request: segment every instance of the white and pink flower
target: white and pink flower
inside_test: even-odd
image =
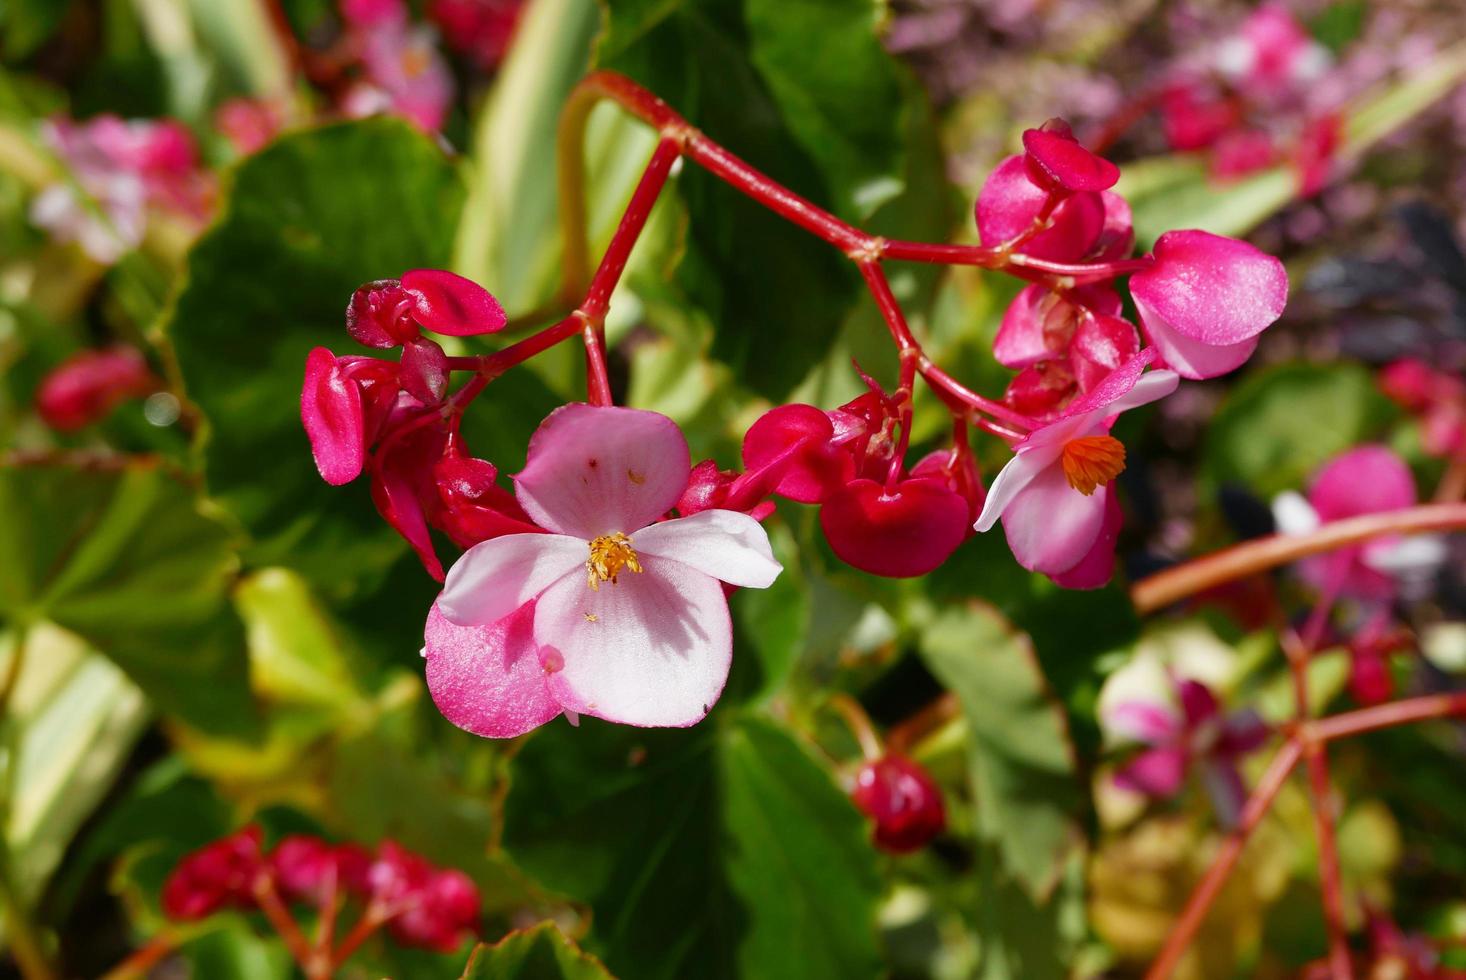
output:
[[[767,588],[781,572],[762,527],[747,514],[711,508],[684,518],[664,519],[690,483],[689,447],[676,424],[661,414],[633,409],[572,404],[553,411],[531,439],[525,469],[515,477],[515,494],[525,513],[547,533],[508,534],[473,546],[453,565],[426,627],[427,682],[443,715],[459,727],[489,737],[517,736],[564,713],[647,727],[687,727],[701,720],[719,698],[730,670],[733,638],[724,585]]]

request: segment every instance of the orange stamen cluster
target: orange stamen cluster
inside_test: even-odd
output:
[[[631,538],[620,531],[609,535],[602,535],[589,542],[590,555],[586,563],[588,586],[593,591],[598,591],[600,583],[607,581],[616,584],[618,575],[623,568],[640,574],[643,570],[631,545]]]
[[[1108,435],[1097,435],[1074,439],[1065,444],[1062,451],[1061,462],[1066,478],[1072,487],[1087,496],[1092,494],[1098,486],[1109,483],[1125,469],[1125,449],[1120,441]]]

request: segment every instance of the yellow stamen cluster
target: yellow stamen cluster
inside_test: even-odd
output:
[[[1109,483],[1125,469],[1125,450],[1122,443],[1107,434],[1077,438],[1065,444],[1062,451],[1061,462],[1066,478],[1072,487],[1087,496],[1092,494],[1098,486]]]
[[[631,546],[631,538],[621,532],[597,537],[589,542],[589,557],[586,564],[589,589],[597,592],[601,583],[608,581],[616,585],[618,575],[623,568],[639,574],[643,571],[636,553]]]

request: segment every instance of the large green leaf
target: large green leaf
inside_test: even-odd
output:
[[[518,864],[548,887],[592,906],[592,932],[586,943],[617,975],[636,980],[646,977],[860,978],[880,972],[874,936],[874,903],[880,891],[864,822],[821,765],[788,733],[770,721],[725,711],[689,731],[618,729],[587,718],[577,730],[558,722],[535,735],[515,759],[511,790],[505,805],[504,848]]]
[[[1297,489],[1317,466],[1376,432],[1394,413],[1388,400],[1379,392],[1368,369],[1354,362],[1320,363],[1295,362],[1276,366],[1248,377],[1231,392],[1208,427],[1205,448],[1205,472],[1214,483],[1242,482],[1259,494],[1270,497],[1286,489]]]
[[[461,980],[611,980],[611,976],[597,960],[581,951],[551,922],[545,922],[528,929],[515,931],[494,944],[480,944],[472,953]]]
[[[1047,901],[1067,860],[1082,839],[1077,820],[1083,798],[1063,710],[1049,693],[1027,637],[1016,632],[993,608],[975,605],[944,610],[924,631],[919,648],[924,660],[938,680],[956,695],[963,708],[978,834],[983,841],[996,846],[1004,868],[1037,901]]]
[[[316,474],[299,416],[299,392],[306,353],[317,344],[355,353],[343,326],[343,309],[353,290],[365,281],[399,275],[409,268],[446,266],[463,192],[452,164],[431,141],[401,122],[382,119],[330,126],[285,137],[239,167],[223,216],[191,252],[186,283],[168,324],[190,398],[202,408],[209,422],[204,445],[208,488],[254,537],[253,561],[291,566],[339,597],[401,555],[404,546],[373,511],[365,486],[330,488]],[[514,406],[488,397],[473,412],[497,411],[508,429],[527,432],[537,419],[524,419]]]
[[[140,461],[117,468],[84,468],[58,464],[0,469],[0,614],[19,623],[49,621],[73,631],[116,662],[161,709],[205,730],[244,730],[252,716],[242,626],[230,607],[228,592],[237,569],[233,536],[223,525],[201,513],[193,493],[152,462]]]
[[[881,48],[875,30],[880,7],[861,0],[825,0],[792,6],[767,0],[613,0],[597,53],[598,65],[626,73],[661,96],[708,135],[788,187],[856,222],[903,189],[903,120],[907,110],[898,69]],[[857,278],[836,250],[769,212],[697,168],[687,168],[675,183],[688,208],[687,250],[678,268],[678,283],[714,324],[713,355],[732,364],[755,391],[776,397],[787,393],[827,350],[855,294]]]

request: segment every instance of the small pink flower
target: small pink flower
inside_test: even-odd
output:
[[[428,9],[428,15],[439,27],[447,44],[454,50],[469,57],[479,68],[486,71],[495,68],[505,55],[524,4],[523,0],[433,0]]]
[[[1239,86],[1263,97],[1286,93],[1319,77],[1329,66],[1331,58],[1326,48],[1313,39],[1286,8],[1275,2],[1258,7],[1244,22],[1236,35],[1225,40],[1218,48],[1217,67]]]
[[[1000,246],[1030,231],[1050,203],[1050,193],[1032,181],[1025,155],[1017,154],[1003,160],[985,182],[975,205],[975,215],[981,244],[992,247]],[[1106,199],[1097,192],[1081,192],[1065,196],[1053,209],[1044,228],[1018,247],[1018,251],[1032,257],[1055,261],[1074,261],[1085,257],[1099,241],[1106,226]]]
[[[1225,716],[1214,693],[1198,680],[1175,678],[1174,698],[1164,701],[1125,701],[1102,713],[1101,724],[1112,735],[1147,746],[1115,774],[1115,783],[1125,789],[1163,800],[1179,793],[1189,772],[1198,770],[1224,824],[1234,824],[1247,795],[1237,764],[1240,758],[1265,744],[1270,731],[1257,715],[1249,710]]]
[[[385,349],[404,345],[419,336],[419,327],[448,336],[471,336],[497,332],[505,326],[507,319],[502,307],[493,295],[473,281],[445,270],[415,269],[404,273],[400,279],[383,279],[364,284],[354,291],[346,312],[346,330],[353,338],[365,346]]]
[[[1381,445],[1363,445],[1333,458],[1314,475],[1305,499],[1292,492],[1278,496],[1272,507],[1282,533],[1306,533],[1324,523],[1367,514],[1394,511],[1415,505],[1417,496],[1414,479],[1407,465],[1390,449]],[[1317,589],[1365,600],[1389,600],[1397,595],[1402,580],[1433,571],[1444,558],[1443,544],[1437,536],[1421,535],[1406,537],[1388,534],[1361,544],[1304,559],[1298,564],[1300,574]]]
[[[1001,518],[1008,543],[1021,566],[1055,577],[1066,576],[1069,587],[1096,587],[1109,577],[1118,512],[1114,509],[1112,481],[1124,468],[1124,447],[1107,433],[1116,415],[1171,394],[1180,379],[1171,371],[1142,372],[1154,357],[1147,349],[1129,360],[1089,393],[1073,402],[1056,420],[1035,430],[1015,446],[1015,455],[994,480],[974,529],[985,533]]]
[[[426,629],[428,687],[446,718],[463,728],[489,737],[512,737],[566,712],[646,727],[686,727],[704,718],[721,693],[731,661],[732,637],[723,584],[767,588],[780,572],[761,525],[746,514],[712,508],[682,519],[662,520],[688,487],[691,469],[686,441],[670,418],[651,412],[574,404],[553,411],[531,439],[526,466],[515,478],[517,502],[546,533],[504,535],[473,547],[453,565]]]
[[[1145,334],[1156,347],[1164,365],[1184,377],[1198,379],[1223,375],[1244,363],[1257,346],[1259,334],[1280,317],[1287,301],[1288,283],[1282,262],[1247,243],[1197,230],[1165,232],[1155,243],[1153,266],[1131,276],[1129,285]]]
[[[436,132],[442,128],[453,96],[453,77],[437,47],[435,34],[430,28],[409,26],[405,19],[368,19],[357,26],[358,49],[364,76],[363,82],[348,93],[341,107],[346,115],[358,118],[387,110],[404,117],[426,132]]]
[[[1168,144],[1176,150],[1188,151],[1204,149],[1216,143],[1241,124],[1241,110],[1235,98],[1226,98],[1194,82],[1182,82],[1167,89],[1162,98],[1161,107],[1163,127]]]
[[[214,125],[240,155],[249,155],[261,149],[277,136],[284,127],[283,113],[276,104],[263,100],[239,97],[224,102],[215,112]]]

